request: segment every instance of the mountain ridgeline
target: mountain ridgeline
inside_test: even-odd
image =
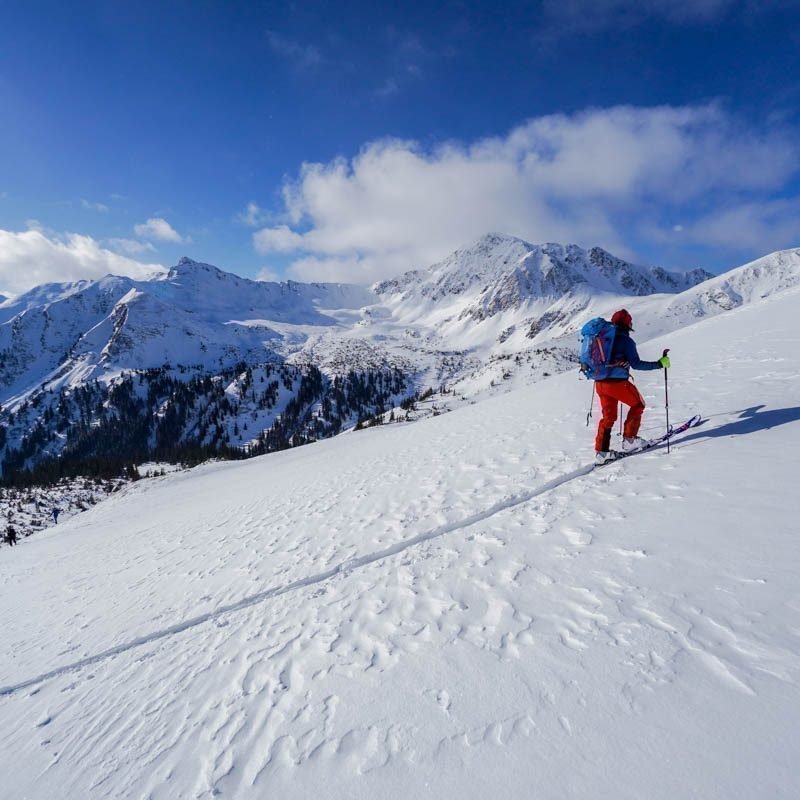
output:
[[[101,280],[39,286],[22,296],[0,302],[0,461],[3,482],[51,481],[63,476],[132,474],[132,464],[150,460],[195,463],[211,457],[239,458],[304,444],[386,416],[394,407],[410,405],[425,390],[446,385],[465,400],[517,374],[529,382],[573,366],[575,333],[585,319],[625,301],[653,335],[798,284],[800,250],[783,251],[716,278],[701,270],[681,273],[634,265],[597,248],[586,250],[573,245],[533,245],[513,237],[490,234],[437,264],[370,287],[341,284],[266,283],[245,279],[185,258],[170,271],[146,281],[110,276]]]

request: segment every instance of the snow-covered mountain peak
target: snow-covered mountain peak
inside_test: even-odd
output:
[[[568,294],[591,294],[604,293],[641,296],[657,293],[679,292],[711,277],[711,273],[699,270],[688,273],[670,272],[660,268],[639,266],[616,257],[599,247],[586,250],[577,245],[556,243],[532,244],[516,237],[491,232],[426,270],[411,271],[396,279],[376,284],[375,292],[398,306],[406,305],[418,309],[435,304],[459,305],[456,316],[480,321],[504,311],[542,302],[553,303]]]
[[[445,259],[425,269],[409,271],[396,278],[378,283],[373,287],[377,294],[398,294],[418,295],[434,302],[448,295],[460,295],[476,285],[514,268],[529,252],[532,245],[518,238],[494,233],[484,235],[470,246],[456,251]]]
[[[196,261],[184,256],[179,260],[177,264],[168,270],[167,275],[167,280],[183,280],[190,279],[199,282],[211,280],[228,280],[232,279],[247,280],[225,271],[213,265]]]

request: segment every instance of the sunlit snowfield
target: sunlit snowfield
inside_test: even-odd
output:
[[[671,347],[670,416],[676,424],[698,412],[708,421],[664,448],[591,471],[593,431],[584,427],[591,387],[570,373],[412,425],[386,426],[242,463],[213,465],[144,482],[53,529],[0,552],[3,657],[0,667],[0,770],[4,795],[13,798],[438,798],[721,798],[792,797],[798,782],[796,736],[800,711],[800,597],[796,478],[800,461],[799,291],[791,291],[639,345],[646,359]],[[644,435],[664,431],[663,373],[639,373],[637,383],[647,400]]]

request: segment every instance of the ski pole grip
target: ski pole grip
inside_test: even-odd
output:
[[[670,349],[671,348],[666,348],[663,350],[662,357],[666,357],[667,356]]]

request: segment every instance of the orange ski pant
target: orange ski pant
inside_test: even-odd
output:
[[[630,407],[624,425],[623,436],[628,437],[633,437],[637,435],[640,427],[642,415],[645,408],[645,402],[639,391],[632,382],[624,380],[610,380],[608,381],[596,381],[595,386],[601,403],[602,417],[599,423],[595,443],[595,451],[609,451],[611,434],[615,423],[618,417],[618,403],[622,403]]]

